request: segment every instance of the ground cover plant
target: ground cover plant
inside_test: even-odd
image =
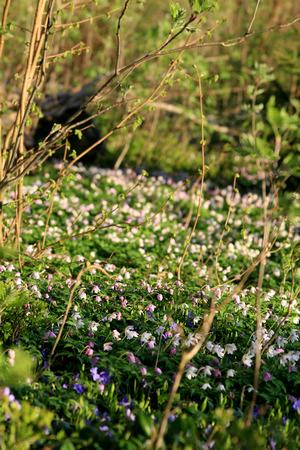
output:
[[[261,244],[261,197],[255,193],[241,194],[231,188],[218,189],[208,184],[199,222],[183,267],[184,282],[177,280],[176,270],[186,236],[185,220],[191,205],[190,188],[185,182],[161,177],[154,179],[136,175],[132,172],[108,171],[78,166],[72,179],[65,181],[60,192],[56,194],[45,247],[40,258],[33,257],[35,244],[41,241],[47,217],[45,205],[40,200],[38,192],[51,176],[51,169],[44,175],[30,179],[25,189],[31,200],[25,212],[24,244],[26,248],[24,265],[21,273],[13,256],[1,265],[1,338],[7,374],[1,371],[1,382],[14,380],[8,371],[25,364],[15,352],[20,347],[29,352],[34,367],[23,374],[29,383],[2,387],[2,448],[70,448],[140,448],[145,445],[151,446],[151,437],[162,415],[183,349],[194,345],[196,331],[212,299],[221,302],[235,287],[242,268],[246,268],[259,253]],[[262,362],[259,391],[250,428],[245,426],[244,419],[252,397],[255,344],[257,274],[253,274],[239,294],[218,314],[203,348],[187,366],[170,415],[166,442],[167,448],[299,448],[299,374],[297,366],[300,358],[298,289],[299,275],[299,235],[294,225],[278,218],[278,237],[268,260],[262,294]],[[57,338],[72,288],[80,272],[89,263],[97,267],[85,270],[76,290],[61,338],[51,358],[51,352]],[[105,217],[102,229],[94,231],[95,225]],[[221,234],[227,219],[226,233]],[[233,210],[228,221],[229,206]]]

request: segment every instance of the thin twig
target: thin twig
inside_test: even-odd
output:
[[[55,351],[59,343],[65,326],[69,315],[70,310],[72,306],[75,293],[81,282],[82,277],[85,273],[94,269],[99,270],[107,276],[111,278],[111,275],[106,272],[99,264],[91,264],[93,265],[88,264],[87,267],[83,268],[79,273],[76,278],[75,282],[70,292],[69,298],[63,319],[57,336],[51,351],[48,362],[48,367],[50,367]]]
[[[124,5],[123,9],[122,9],[118,19],[116,35],[116,52],[115,71],[115,75],[118,76],[119,72],[119,65],[121,50],[121,41],[120,37],[121,27],[121,22],[126,12],[130,0],[126,0]]]
[[[260,3],[261,0],[257,0],[256,6],[254,12],[253,16],[248,28],[247,33],[248,35],[251,32],[254,22],[255,21],[258,10]]]
[[[201,136],[201,173],[200,190],[198,196],[198,202],[196,216],[194,221],[193,226],[185,241],[183,253],[179,262],[177,270],[177,275],[179,281],[181,277],[181,269],[188,251],[192,238],[194,234],[200,217],[202,204],[203,200],[203,196],[205,173],[205,144],[204,125],[203,102],[203,94],[202,89],[201,76],[197,67],[196,68],[196,72],[197,72],[199,92],[200,112]]]

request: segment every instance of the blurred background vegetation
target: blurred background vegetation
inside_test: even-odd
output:
[[[261,168],[258,159],[279,165],[284,186],[288,176],[293,175],[292,188],[297,189],[300,163],[299,132],[299,47],[299,22],[291,23],[299,14],[299,3],[293,0],[267,0],[260,3],[252,29],[254,33],[239,44],[231,45],[229,40],[244,36],[253,17],[256,1],[230,0],[219,2],[204,0],[205,11],[196,30],[193,25],[167,49],[184,44],[188,36],[203,35],[203,43],[220,42],[224,44],[195,48],[180,54],[176,71],[166,82],[160,96],[127,126],[108,140],[106,156],[99,161],[100,165],[143,168],[151,171],[160,170],[168,172],[182,171],[190,172],[201,166],[201,136],[199,94],[196,65],[202,76],[205,120],[206,157],[210,177],[227,184],[238,171],[246,184],[255,182]],[[46,79],[40,96],[65,91],[78,90],[87,83],[114,70],[116,50],[116,32],[117,22],[124,2],[120,0],[69,1],[57,0],[58,10],[49,44]],[[187,18],[190,10],[189,1],[135,0],[129,3],[128,9],[122,20],[120,67],[160,46],[172,30],[178,31]],[[24,60],[24,53],[36,3],[29,0],[19,0],[16,7],[11,9],[6,32],[5,51],[1,62],[0,79],[1,108],[4,130],[19,93]],[[177,54],[171,52],[164,56],[147,62],[131,72],[101,104],[101,108],[120,102],[121,106],[110,109],[95,122],[103,134],[107,132],[138,102],[150,95],[164,75]],[[276,146],[280,145],[280,158],[273,157]],[[94,104],[91,109],[100,107]]]

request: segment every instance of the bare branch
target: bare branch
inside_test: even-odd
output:
[[[130,0],[126,0],[123,8],[119,16],[118,20],[116,36],[117,41],[116,50],[115,72],[116,77],[117,76],[119,72],[119,63],[121,51],[121,42],[120,38],[121,26],[121,22],[126,12]]]

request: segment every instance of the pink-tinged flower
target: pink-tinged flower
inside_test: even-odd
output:
[[[98,387],[101,394],[103,394],[103,393],[105,389],[105,384],[101,383],[99,383]]]
[[[221,377],[221,375],[222,375],[220,370],[218,369],[214,369],[213,372],[213,376],[217,378],[217,377]]]
[[[120,332],[119,332],[115,329],[114,331],[113,329],[112,335],[113,339],[117,340],[117,341],[121,340],[120,336]]]
[[[84,353],[89,357],[92,357],[94,352],[94,351],[91,347],[87,347]]]
[[[149,340],[147,344],[149,349],[153,349],[155,346],[155,340]]]
[[[265,372],[263,375],[263,377],[264,381],[268,382],[269,381],[272,379],[272,376],[270,372]]]
[[[126,299],[125,299],[121,301],[121,306],[124,308],[126,308],[127,304],[128,303]]]
[[[95,299],[95,301],[100,302],[101,302],[101,297],[100,296],[96,296]]]
[[[106,342],[108,343],[104,343],[103,348],[104,351],[108,351],[107,352],[112,350],[112,342]]]
[[[56,338],[56,334],[52,331],[49,331],[45,333],[44,336],[44,340],[47,340],[52,338]]]
[[[175,355],[177,351],[175,347],[171,348],[171,349],[169,353],[171,356]]]
[[[96,286],[93,286],[92,292],[97,294],[98,293],[100,292],[100,287],[98,285],[94,285]]]
[[[80,299],[81,299],[85,300],[87,297],[87,295],[85,291],[81,290],[80,290],[78,295]]]
[[[159,293],[159,295],[158,293],[156,297],[158,301],[162,301],[163,299],[163,295]]]
[[[214,293],[217,299],[220,299],[222,294],[222,292],[220,288],[216,288],[215,290],[214,288]]]
[[[146,307],[146,311],[153,312],[154,312],[154,311],[156,308],[156,306],[152,304],[150,304]]]
[[[133,364],[136,364],[137,363],[135,355],[132,352],[128,352],[127,357],[129,362]]]
[[[157,366],[154,370],[156,374],[161,375],[162,374],[162,370],[158,367]]]
[[[143,367],[139,369],[141,370],[140,371],[143,376],[146,376],[147,374],[147,368]]]
[[[71,287],[74,283],[74,281],[70,278],[69,277],[66,281],[66,284],[69,289],[71,288]]]

